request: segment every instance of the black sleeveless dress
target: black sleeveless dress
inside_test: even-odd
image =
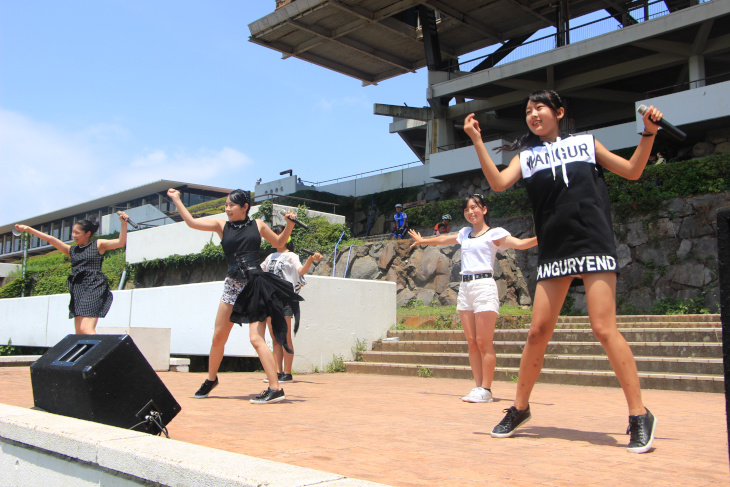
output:
[[[271,273],[264,272],[260,266],[260,251],[261,237],[255,220],[248,218],[244,221],[226,222],[221,242],[228,265],[228,276],[245,283],[233,306],[230,321],[239,324],[265,321],[270,316],[274,337],[289,353],[293,353],[287,343],[287,325],[284,313],[284,305],[289,305],[292,309],[297,327],[300,315],[299,302],[304,299],[296,293],[291,283]]]
[[[107,278],[101,271],[104,256],[99,253],[96,240],[84,246],[72,246],[69,250],[72,272],[67,281],[67,285],[71,296],[69,307],[69,319],[76,316],[87,317],[105,317],[111,306],[113,299]]]
[[[571,136],[525,150],[519,154],[522,174],[533,209],[533,215],[538,243],[538,259],[537,280],[596,272],[618,272],[617,255],[611,218],[609,196],[602,168],[596,161],[595,150],[595,141],[592,135]]]

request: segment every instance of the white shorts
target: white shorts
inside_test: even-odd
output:
[[[475,313],[487,311],[493,311],[499,314],[499,294],[496,282],[493,278],[484,278],[460,283],[457,304],[457,311],[471,311]]]

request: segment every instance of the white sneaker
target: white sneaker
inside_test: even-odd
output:
[[[478,403],[488,403],[493,401],[492,392],[482,387],[477,387],[472,390],[468,395],[461,398],[463,402]]]

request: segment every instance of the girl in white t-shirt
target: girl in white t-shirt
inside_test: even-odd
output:
[[[468,344],[470,365],[477,386],[467,395],[461,398],[464,402],[492,402],[491,386],[496,366],[496,355],[493,342],[496,321],[499,311],[499,297],[496,283],[493,278],[494,265],[497,250],[511,248],[525,250],[537,245],[537,238],[518,239],[502,228],[493,228],[488,225],[487,208],[482,195],[476,194],[465,197],[463,207],[464,217],[473,226],[463,228],[456,235],[450,234],[425,239],[417,232],[412,230],[408,232],[414,241],[410,248],[420,245],[461,245],[461,281],[457,303],[457,308]]]
[[[284,245],[276,248],[276,252],[268,255],[261,265],[264,271],[273,273],[293,284],[294,292],[299,292],[301,288],[306,282],[303,276],[307,273],[313,262],[322,260],[321,254],[317,252],[309,256],[304,265],[302,265],[298,256],[293,251],[293,246],[290,238]],[[292,372],[293,353],[286,352],[273,336],[271,328],[271,319],[267,321],[272,338],[278,378],[279,382],[293,382]],[[293,351],[292,334],[292,318],[294,314],[291,307],[284,305],[284,313],[287,324],[287,344]],[[279,234],[285,229],[282,225],[271,227],[275,234]],[[267,378],[264,382],[268,382]]]

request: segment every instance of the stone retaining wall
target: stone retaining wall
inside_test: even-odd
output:
[[[700,300],[712,312],[719,312],[719,298],[716,235],[716,215],[718,209],[730,206],[730,193],[671,199],[653,216],[639,215],[622,222],[613,221],[620,269],[617,287],[619,310],[625,312],[645,312],[657,301],[667,298]],[[414,299],[427,304],[454,305],[458,291],[461,254],[459,246],[426,246],[410,249],[410,241],[388,240],[339,249],[335,276],[352,278],[394,281],[397,285],[399,306],[404,306]],[[499,253],[495,273],[503,304],[531,306],[536,282],[537,249],[518,251],[511,249]],[[534,235],[531,216],[493,220],[491,225],[504,227],[517,237],[522,238]],[[586,313],[584,288],[578,287],[571,289],[574,311]],[[316,275],[332,275],[332,262],[323,262],[312,271]],[[429,235],[433,229],[423,229],[424,235]],[[455,233],[459,228],[451,227]]]

